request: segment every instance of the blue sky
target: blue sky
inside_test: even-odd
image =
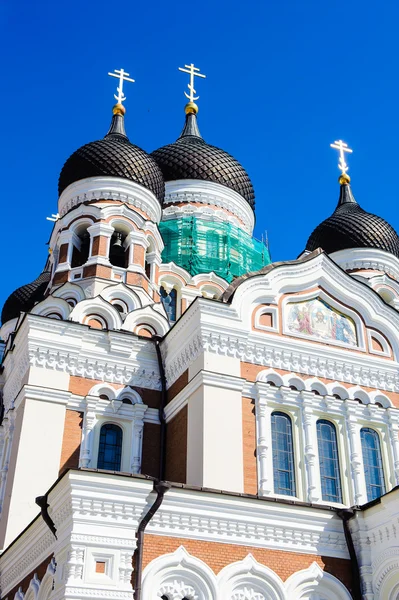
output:
[[[110,123],[115,81],[106,72],[123,66],[137,82],[127,86],[126,123],[129,139],[148,151],[175,140],[183,126],[186,78],[176,68],[193,61],[208,77],[198,82],[200,131],[207,141],[230,152],[245,166],[255,185],[257,208],[256,237],[267,229],[273,261],[294,258],[301,252],[312,229],[333,211],[338,197],[337,153],[329,148],[330,142],[342,138],[355,150],[349,159],[354,194],[361,206],[384,217],[399,230],[397,168],[399,157],[398,85],[399,4],[394,2],[375,3],[370,1],[270,0],[244,2],[219,0],[194,2],[167,1],[113,3],[97,1],[21,2],[0,3],[0,18],[3,28],[0,44],[3,63],[1,83],[2,121],[1,163],[3,167],[1,213],[2,282],[0,289],[0,305],[13,289],[36,278],[45,263],[52,224],[45,217],[57,211],[57,182],[60,169],[69,155],[82,144],[104,136]]]

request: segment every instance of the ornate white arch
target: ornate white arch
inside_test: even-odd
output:
[[[308,600],[312,593],[316,592],[324,600],[351,600],[352,597],[346,587],[334,576],[322,570],[315,561],[309,568],[297,572],[290,576],[285,583],[286,594],[289,600]]]
[[[39,578],[38,577],[37,573],[34,573],[33,577],[30,581],[29,586],[25,594],[25,600],[36,600],[38,597],[40,587],[41,583]]]
[[[48,316],[54,313],[58,314],[62,320],[67,320],[72,310],[72,308],[67,301],[61,298],[57,298],[49,295],[46,299],[35,305],[31,311],[31,314],[34,314],[42,316]]]
[[[217,577],[219,589],[220,598],[232,600],[285,600],[284,584],[278,575],[269,568],[258,563],[252,555],[248,554],[244,560],[230,564],[221,570]]]
[[[284,385],[288,387],[293,386],[294,386],[299,390],[297,391],[302,391],[306,389],[305,383],[303,379],[300,377],[296,375],[290,374],[288,374],[283,376]]]
[[[339,395],[342,400],[347,399],[349,398],[349,394],[347,388],[337,382],[334,382],[327,385],[328,394],[332,396],[335,395],[333,394]]]
[[[117,392],[119,390],[116,390],[110,385],[106,383],[99,383],[92,387],[87,395],[90,396],[94,396],[107,395],[110,400],[112,400],[116,398]]]
[[[80,302],[86,299],[85,293],[83,289],[78,285],[70,282],[66,282],[54,291],[52,294],[53,297],[61,298],[65,300],[69,299],[73,299],[76,303]]]
[[[169,323],[165,317],[157,311],[154,310],[152,306],[148,306],[131,312],[126,318],[122,327],[123,330],[133,332],[137,325],[141,325],[145,326],[147,324],[155,330],[157,334],[162,336],[166,334],[169,329]]]
[[[138,295],[134,291],[129,288],[123,283],[120,283],[116,285],[107,286],[100,294],[102,298],[111,304],[116,300],[122,300],[126,304],[127,308],[127,313],[142,307],[142,303]]]
[[[283,377],[272,369],[266,369],[257,374],[256,381],[262,382],[266,382],[264,383],[270,382],[274,383],[277,387],[284,385]]]
[[[378,391],[374,391],[369,394],[370,398],[370,402],[374,404],[378,402],[379,403],[385,408],[393,407],[393,404],[391,400],[383,393],[377,390]]]
[[[182,545],[174,553],[163,555],[153,560],[145,569],[143,573],[143,597],[151,599],[159,598],[163,595],[179,600],[186,597],[192,600],[216,600],[220,597],[218,594],[216,578],[213,572],[204,562],[188,553]]]
[[[108,329],[121,329],[122,324],[122,320],[120,315],[116,308],[112,307],[113,306],[98,295],[96,298],[84,300],[75,306],[69,316],[69,320],[81,323],[84,323],[85,317],[93,315],[94,319],[96,314],[103,318],[106,322]]]
[[[353,399],[358,398],[362,403],[366,405],[370,403],[370,397],[368,393],[364,391],[361,387],[357,386],[355,386],[348,389],[348,394],[350,399]]]
[[[52,591],[54,580],[54,576],[56,569],[56,565],[54,557],[53,557],[47,568],[46,572],[40,584],[39,592],[36,600],[48,600]]]
[[[315,377],[305,380],[305,384],[306,390],[313,391],[317,391],[320,395],[325,396],[323,395],[328,395],[328,387],[317,378]]]
[[[129,399],[132,404],[143,404],[143,401],[140,395],[134,390],[133,391],[130,387],[127,387],[117,390],[116,397],[117,400]]]

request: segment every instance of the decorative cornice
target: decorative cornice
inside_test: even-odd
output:
[[[114,177],[90,177],[71,184],[63,191],[59,199],[58,209],[61,218],[72,209],[84,202],[88,202],[102,199],[105,200],[117,200],[131,205],[147,214],[152,221],[159,223],[162,213],[160,204],[154,194],[142,186],[134,182],[120,178]]]
[[[178,180],[176,181],[166,182],[166,190],[164,204],[165,206],[175,203],[188,203],[192,202],[221,207],[237,217],[244,225],[245,231],[251,235],[254,227],[254,214],[252,209],[242,196],[233,190],[224,186],[210,181],[188,180]]]
[[[345,271],[356,269],[373,270],[381,271],[389,275],[395,280],[399,280],[399,259],[389,253],[379,249],[363,248],[353,248],[334,252],[329,257]]]

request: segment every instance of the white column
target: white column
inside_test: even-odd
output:
[[[3,505],[8,471],[13,438],[14,431],[15,427],[15,410],[9,410],[4,420],[4,438],[1,468],[0,493],[0,514],[2,511]]]
[[[150,266],[150,281],[155,284],[155,271],[157,265],[159,267],[161,263],[161,259],[160,255],[155,252],[151,252],[146,255],[146,261]]]
[[[88,227],[87,231],[90,236],[90,245],[89,256],[88,260],[86,264],[102,264],[110,267],[109,255],[110,245],[110,241],[112,236],[114,232],[114,227],[106,223],[99,222],[101,223],[96,223],[89,227]],[[107,239],[107,243],[106,256],[102,256],[96,255],[92,256],[92,251],[93,241],[95,237],[102,237]]]
[[[93,397],[87,396],[86,399],[86,403],[87,407],[85,412],[83,425],[82,438],[81,452],[79,466],[84,468],[95,467],[91,463],[92,459],[93,445],[93,440],[94,434],[93,430],[97,420],[95,409],[98,399]]]
[[[125,248],[129,248],[128,270],[145,274],[144,266],[134,261],[134,246],[141,246],[144,250],[144,263],[145,261],[145,252],[148,246],[149,246],[149,242],[145,233],[140,231],[131,231],[126,238],[124,244]]]
[[[399,425],[398,420],[397,409],[387,408],[388,420],[388,424],[389,436],[391,441],[393,460],[395,482],[397,486],[399,483]]]
[[[345,399],[346,421],[346,426],[348,437],[349,449],[350,467],[352,475],[354,498],[354,504],[357,505],[367,502],[366,491],[362,474],[362,466],[363,462],[362,457],[362,453],[360,437],[360,431],[361,427],[357,422],[355,407],[351,406],[351,401]]]
[[[272,408],[267,406],[265,397],[258,396],[255,401],[256,431],[256,452],[258,468],[258,491],[259,495],[268,495],[272,494],[274,489],[272,456],[271,439],[271,418]]]
[[[132,442],[131,465],[131,473],[141,473],[142,449],[142,444],[144,421],[143,422],[144,415],[147,409],[147,406],[143,404],[134,404],[134,418],[132,424]]]
[[[312,401],[314,397],[313,392],[301,391],[302,403],[301,409],[304,438],[304,454],[306,467],[307,485],[307,500],[310,502],[316,502],[321,500],[321,490],[320,477],[317,469],[318,465],[317,454],[317,430],[316,426],[317,418],[313,413],[312,405]]]
[[[57,241],[57,245],[59,248],[63,245],[68,244],[67,257],[66,262],[59,263],[59,260],[55,273],[66,271],[71,269],[72,256],[74,244],[79,250],[81,242],[79,238],[72,230],[68,229],[61,232],[59,236]]]

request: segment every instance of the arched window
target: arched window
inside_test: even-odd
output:
[[[177,304],[177,293],[176,289],[172,289],[168,294],[165,289],[165,288],[161,287],[160,290],[161,300],[167,314],[168,318],[170,322],[176,322]]]
[[[77,236],[79,239],[80,247],[78,248],[74,245],[73,245],[71,265],[72,268],[78,267],[83,265],[87,262],[89,255],[90,241],[90,237],[89,232],[85,231]]]
[[[362,428],[360,432],[365,476],[366,483],[367,497],[368,501],[374,500],[385,493],[385,485],[379,437],[375,430],[368,428]]]
[[[272,440],[273,467],[274,479],[274,492],[280,494],[292,496],[296,495],[294,468],[292,429],[291,418],[287,414],[280,412],[274,412],[271,416]]]
[[[321,419],[317,423],[317,432],[320,472],[322,495],[322,500],[342,503],[342,495],[340,479],[338,449],[336,431],[335,426],[330,421]]]
[[[120,471],[121,467],[122,437],[123,437],[122,430],[120,427],[114,424],[105,424],[101,427],[98,457],[97,468],[115,471]]]

